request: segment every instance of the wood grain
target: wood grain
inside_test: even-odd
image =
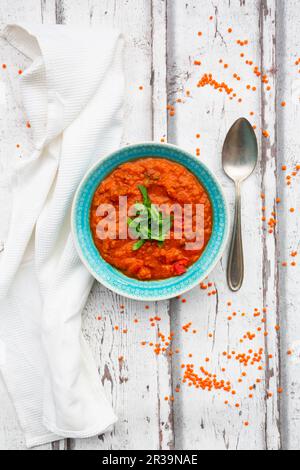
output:
[[[169,99],[174,102],[179,96],[185,102],[177,106],[176,116],[170,127],[170,139],[194,153],[199,146],[202,160],[212,168],[220,179],[230,203],[231,213],[233,213],[233,186],[221,171],[221,150],[226,133],[234,120],[244,115],[257,125],[259,140],[261,135],[260,116],[263,112],[267,119],[274,119],[271,102],[267,117],[260,98],[260,84],[245,60],[252,60],[254,64],[259,64],[261,57],[260,32],[260,1],[253,6],[253,2],[218,2],[215,7],[207,3],[198,8],[198,2],[189,1],[186,5],[177,0],[175,8],[170,7],[169,17],[171,28],[169,40],[173,47],[169,56]],[[176,314],[173,327],[180,336],[178,343],[182,352],[180,362],[192,361],[196,366],[205,365],[205,357],[211,358],[209,370],[221,378],[239,377],[241,373],[239,365],[225,362],[222,355],[223,351],[247,352],[248,347],[256,351],[265,345],[264,335],[256,332],[261,320],[254,317],[254,308],[264,308],[264,293],[262,286],[265,281],[265,267],[268,263],[273,271],[276,263],[273,251],[265,259],[264,246],[265,234],[262,230],[260,211],[257,202],[260,198],[262,180],[265,176],[258,166],[256,173],[243,186],[243,218],[252,224],[244,223],[244,236],[246,275],[244,286],[238,294],[229,293],[226,283],[226,259],[225,257],[209,279],[214,285],[217,295],[208,297],[207,292],[197,288],[186,296],[187,302],[183,304],[177,303],[174,307]],[[228,449],[265,449],[268,445],[267,438],[274,430],[266,410],[266,391],[268,385],[255,366],[247,370],[247,377],[238,388],[237,398],[229,398],[230,407],[224,405],[225,397],[217,393],[207,393],[192,389],[184,388],[175,405],[175,448]],[[203,73],[211,73],[216,80],[232,84],[237,94],[244,100],[240,103],[232,102],[217,91],[204,88],[197,89],[196,85]],[[270,307],[275,309],[276,285],[272,291],[273,274],[267,294]],[[197,333],[189,338],[181,329],[181,325],[191,321]],[[256,333],[255,341],[241,345],[238,340],[248,331]],[[270,172],[266,177],[270,176],[272,207],[274,203],[274,183]],[[247,47],[242,48],[235,43],[237,39],[250,41]],[[274,377],[278,374],[277,364],[267,367],[267,375],[273,375],[270,369],[275,368]],[[249,386],[254,384],[256,388],[253,399],[249,399]],[[257,88],[256,92],[248,91],[245,86],[249,83]],[[233,80],[234,72],[241,76],[240,83]],[[266,149],[261,148],[263,161],[267,161]],[[267,342],[272,344],[275,333],[273,329]],[[238,317],[231,322],[226,319],[236,312]],[[194,67],[194,60],[201,60],[201,67]],[[238,412],[234,406],[237,401],[241,406]],[[176,367],[174,372],[180,377],[180,369]],[[245,420],[251,423],[249,428],[244,427]],[[200,141],[195,138],[198,131],[201,135]],[[267,241],[270,250],[274,243]],[[227,306],[228,301],[232,302],[232,308]],[[250,118],[250,112],[254,112],[254,117]],[[262,381],[256,386],[257,378]],[[241,317],[242,312],[246,313],[246,317]],[[241,60],[240,53],[246,56]],[[189,360],[188,353],[194,356]],[[202,32],[202,36],[198,37],[198,32]],[[226,367],[225,377],[222,371]],[[230,27],[234,32],[228,33]],[[197,430],[191,434],[190,429]],[[187,90],[192,92],[187,96]]]
[[[209,2],[202,0],[88,0],[0,0],[0,22],[29,21],[99,27],[104,24],[116,26],[123,31],[126,41],[124,64],[126,77],[126,95],[123,144],[164,138],[194,153],[200,147],[202,160],[215,172],[223,187],[233,214],[234,193],[232,185],[221,170],[221,148],[227,131],[234,120],[243,115],[256,125],[261,157],[256,173],[243,186],[243,206],[246,276],[243,290],[233,295],[226,286],[226,255],[208,279],[214,286],[206,291],[196,288],[181,299],[149,305],[122,299],[96,283],[84,313],[83,331],[92,349],[103,385],[119,416],[119,421],[110,434],[85,440],[66,440],[41,448],[58,450],[79,449],[256,449],[300,449],[300,384],[299,267],[291,265],[291,252],[299,249],[299,182],[294,177],[291,187],[286,186],[286,178],[299,162],[299,67],[295,66],[299,51],[299,0],[234,0]],[[11,157],[30,154],[31,145],[24,130],[24,117],[15,78],[16,70],[27,65],[25,59],[1,44],[0,61],[10,64],[6,72],[0,71],[0,219],[0,238],[5,239],[10,214],[9,203]],[[219,392],[205,392],[182,384],[182,365],[193,362],[197,368],[203,365],[222,379],[233,379],[238,395],[229,397]],[[24,449],[24,441],[4,386],[0,380],[0,449]],[[243,370],[236,361],[224,359],[223,352],[246,352],[250,347],[254,352],[264,347],[264,371],[258,371],[256,366],[250,366],[242,383],[236,383]],[[241,103],[209,88],[198,88],[197,83],[205,72],[212,73],[216,80],[228,83],[242,99]],[[159,331],[168,336],[172,330],[175,334],[174,355],[156,356],[149,346],[141,347],[141,341],[157,343]],[[245,60],[250,60],[268,75],[270,90],[257,79]],[[267,221],[275,211],[278,224],[272,235],[262,222],[262,206],[266,206]],[[267,310],[265,325],[254,314],[254,308]],[[239,342],[247,331],[257,334],[252,341]],[[175,105],[175,117],[167,116],[167,103]],[[157,326],[151,328],[149,318],[155,316],[162,318]],[[188,322],[193,322],[188,334],[181,327]],[[248,40],[248,45],[240,47],[236,39]],[[254,385],[253,398],[249,398],[249,385]],[[245,89],[247,84],[257,87],[255,91]],[[271,135],[267,138],[261,136],[264,129]],[[234,72],[241,76],[240,82],[233,78]],[[209,290],[216,290],[216,295],[207,296]],[[194,66],[194,60],[201,61],[201,66]],[[287,172],[280,171],[283,164],[287,166]],[[175,396],[174,403],[164,398]],[[291,357],[286,356],[289,349],[294,351]],[[276,197],[281,197],[281,204],[276,204]],[[296,209],[295,215],[290,212],[291,206]],[[284,100],[288,104],[283,108],[280,103]],[[260,198],[261,192],[265,194],[264,202]]]
[[[260,35],[261,57],[261,69],[263,74],[267,74],[271,91],[264,85],[261,89],[261,128],[269,133],[269,138],[262,137],[261,182],[261,192],[266,196],[262,203],[270,211],[277,212],[276,200],[278,196],[277,183],[277,129],[276,124],[277,108],[277,83],[276,79],[277,63],[276,47],[277,41],[276,1],[270,0],[265,0],[260,3]],[[276,227],[274,233],[269,235],[267,229],[262,239],[263,247],[263,305],[267,309],[265,330],[268,335],[266,339],[266,375],[265,380],[266,394],[271,392],[274,397],[270,400],[266,400],[266,421],[265,432],[266,448],[272,450],[281,449],[280,421],[279,410],[280,410],[278,389],[280,388],[280,357],[279,334],[276,330],[276,325],[280,326],[280,316],[278,300],[278,231]]]
[[[277,104],[277,135],[278,151],[277,180],[279,196],[283,200],[278,209],[279,229],[279,240],[278,244],[279,258],[279,302],[281,318],[281,385],[284,391],[281,400],[281,412],[280,417],[282,444],[284,449],[299,450],[300,446],[300,324],[299,320],[300,278],[299,257],[293,258],[289,255],[294,251],[299,251],[299,244],[300,222],[299,215],[300,197],[298,176],[290,187],[286,185],[286,176],[291,174],[300,160],[299,151],[299,130],[300,110],[299,106],[300,92],[300,83],[299,66],[294,65],[299,56],[300,43],[299,30],[299,2],[295,0],[277,3],[277,27],[278,31],[277,50],[277,79],[278,83]],[[288,169],[287,173],[281,170],[282,165],[286,165]],[[290,358],[286,353],[290,350],[294,352]],[[291,215],[290,208],[295,208],[296,213]],[[290,266],[293,261],[297,261],[297,267]],[[282,262],[287,262],[287,268],[282,267]],[[282,108],[281,103],[286,101],[286,107]]]
[[[1,96],[0,101],[0,134],[1,138],[0,155],[0,239],[5,240],[8,228],[11,207],[10,190],[11,166],[13,158],[21,158],[31,152],[32,145],[27,136],[24,124],[26,120],[22,106],[16,78],[19,69],[25,67],[27,63],[22,55],[11,51],[9,47],[1,41],[0,54],[0,62],[8,65],[5,71],[1,68],[0,77]],[[0,401],[1,405],[0,422],[0,449],[22,450],[25,446],[24,437],[18,423],[13,406],[8,396],[5,386],[0,377]],[[30,20],[41,22],[41,15],[40,4],[34,0],[30,0],[25,3],[19,0],[12,2],[0,1],[0,23]],[[51,450],[51,445],[40,446],[41,450]],[[17,144],[21,145],[19,149],[15,148]]]

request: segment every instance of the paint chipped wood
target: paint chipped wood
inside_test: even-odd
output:
[[[266,399],[266,420],[265,433],[266,449],[271,450],[280,450],[282,445],[279,425],[280,421],[280,397],[277,390],[281,387],[280,365],[279,367],[280,355],[279,333],[275,329],[280,323],[280,316],[278,300],[278,264],[279,260],[278,243],[278,230],[276,226],[274,232],[269,234],[267,229],[262,237],[263,251],[263,274],[262,278],[263,286],[263,305],[267,309],[265,330],[268,334],[265,345],[266,349],[265,354],[266,361],[265,394],[272,393],[272,399]],[[276,41],[276,2],[272,0],[262,0],[260,7],[260,36],[261,58],[261,69],[263,74],[267,74],[269,82],[268,86],[261,86],[261,130],[269,132],[269,139],[262,136],[261,181],[261,191],[265,196],[263,203],[270,211],[277,212],[276,200],[278,196],[277,181],[277,124],[276,119],[278,107],[277,102],[277,91],[276,74],[277,70]],[[270,85],[271,90],[267,91]]]

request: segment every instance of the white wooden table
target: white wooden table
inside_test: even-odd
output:
[[[292,184],[287,186],[286,178],[300,161],[299,119],[300,65],[295,65],[300,49],[300,0],[0,0],[0,22],[25,21],[99,27],[104,23],[118,26],[124,33],[127,43],[125,65],[127,81],[124,144],[164,138],[194,153],[200,147],[201,159],[219,176],[233,211],[233,187],[222,171],[220,158],[223,139],[233,121],[244,114],[257,126],[261,160],[256,172],[245,185],[243,191],[244,238],[246,262],[246,281],[238,295],[230,293],[226,284],[226,256],[210,276],[216,295],[208,296],[208,291],[196,288],[181,300],[146,305],[120,298],[99,285],[95,285],[84,313],[84,332],[95,355],[104,387],[119,416],[119,422],[110,434],[83,441],[68,440],[43,447],[47,449],[262,449],[300,449],[300,267],[292,265],[291,252],[299,249],[300,209],[299,176],[292,176]],[[8,199],[10,159],[26,150],[26,132],[14,77],[25,62],[21,56],[11,56],[9,49],[1,43],[0,61],[7,64],[7,69],[0,69],[1,146],[0,151],[0,199]],[[225,395],[219,392],[208,392],[181,384],[180,393],[175,392],[182,375],[180,364],[192,362],[197,366],[204,365],[206,356],[210,358],[209,371],[237,384],[237,397],[229,397],[229,405],[224,405]],[[24,449],[24,440],[4,386],[0,381],[0,449]],[[264,348],[263,372],[251,365],[243,382],[238,384],[242,369],[236,360],[227,360],[222,353],[247,351],[250,347],[254,351]],[[168,336],[172,330],[175,335],[173,350],[180,349],[178,354],[156,356],[150,346],[142,347],[141,341],[156,343],[159,331]],[[197,83],[204,73],[211,73],[218,82],[224,81],[234,88],[238,96],[233,100],[209,87],[198,88]],[[276,212],[277,226],[271,235],[261,219],[264,205],[268,222],[272,212]],[[4,237],[9,217],[9,205],[2,203],[0,235]],[[269,84],[264,84],[252,73],[255,64],[268,76]],[[158,327],[150,328],[149,316],[161,317]],[[239,340],[248,331],[257,335],[252,342]],[[175,117],[167,113],[167,103],[173,105],[177,99]],[[195,334],[183,332],[182,326],[190,321]],[[263,308],[267,309],[266,322],[262,323]],[[247,46],[238,45],[237,40],[248,40]],[[254,316],[254,308],[260,309],[261,317]],[[262,130],[267,130],[270,136],[264,138]],[[242,78],[237,81],[232,75],[236,73]],[[254,62],[252,66],[245,64],[246,59]],[[256,389],[251,393],[248,388],[254,384]],[[257,90],[247,90],[248,83]],[[282,165],[287,165],[287,172],[282,171]],[[203,65],[193,65],[199,59]],[[176,399],[166,401],[167,395]]]

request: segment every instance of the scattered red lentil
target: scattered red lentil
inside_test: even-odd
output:
[[[191,364],[184,366],[185,372],[184,371],[183,383],[188,383],[189,386],[193,386],[196,388],[208,391],[217,390],[222,390],[229,393],[232,389],[230,381],[229,380],[226,384],[224,380],[218,380],[215,374],[209,373],[204,367],[200,366],[200,371],[204,378],[197,374],[195,371],[194,365]]]
[[[182,329],[186,332],[188,332],[190,328],[192,325],[191,321],[190,323],[186,324],[187,325],[183,325]]]

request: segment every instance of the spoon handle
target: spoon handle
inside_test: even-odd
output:
[[[242,286],[244,278],[244,265],[243,246],[242,237],[241,214],[241,192],[240,183],[236,183],[236,199],[235,214],[232,239],[229,256],[227,274],[228,284],[230,288],[233,292],[239,291]]]

